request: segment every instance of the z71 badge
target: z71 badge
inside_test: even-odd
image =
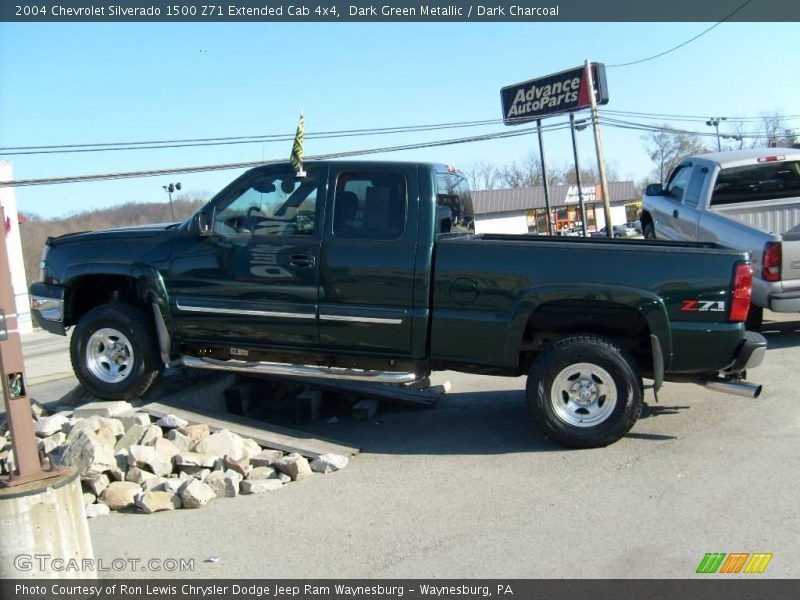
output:
[[[724,301],[712,301],[690,300],[684,300],[680,311],[693,312],[725,312],[726,309]]]

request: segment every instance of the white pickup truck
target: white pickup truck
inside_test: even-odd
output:
[[[727,247],[749,251],[754,272],[752,305],[748,319],[748,329],[757,329],[761,324],[764,308],[779,312],[800,313],[800,150],[784,148],[765,148],[714,153],[694,156],[684,160],[673,170],[665,184],[651,184],[645,189],[641,219],[644,238],[683,241],[714,242]]]

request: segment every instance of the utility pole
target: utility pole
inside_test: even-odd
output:
[[[607,237],[613,239],[613,227],[611,221],[611,210],[607,179],[604,161],[603,152],[602,140],[600,131],[598,111],[593,78],[590,61],[587,58],[585,64],[587,82],[589,91],[590,103],[596,149],[599,177],[600,175],[601,189],[605,216]]]
[[[172,193],[176,191],[181,191],[181,183],[169,184],[161,187],[168,193],[169,197],[170,207],[172,216],[172,220],[175,221],[175,217],[174,212],[172,200]]]
[[[537,119],[537,125],[538,141],[540,156],[542,178],[544,190],[546,213],[546,220],[548,233],[549,237],[553,235],[552,221],[551,206],[550,206],[548,182],[545,163],[545,156],[544,152],[541,119]]]
[[[719,126],[721,122],[728,119],[725,117],[711,117],[706,121],[706,125],[715,127],[718,149],[718,151],[721,151],[721,142],[719,130]]]
[[[578,154],[576,140],[576,129],[581,130],[586,127],[585,120],[576,126],[574,114],[571,112],[569,116],[575,168],[576,180],[581,215],[582,229],[582,233],[583,237],[587,237],[587,227],[584,200],[582,192],[582,187]]]

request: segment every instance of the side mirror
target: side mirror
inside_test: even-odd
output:
[[[650,196],[656,196],[663,195],[663,185],[660,183],[656,183],[652,184],[648,184],[645,190],[645,195]]]
[[[205,207],[199,211],[194,215],[190,224],[189,231],[201,237],[209,237],[213,232],[213,226],[215,211],[215,207],[211,206],[209,207]]]

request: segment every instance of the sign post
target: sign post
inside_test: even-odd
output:
[[[592,107],[595,125],[595,140],[599,140],[599,126],[597,122],[597,104],[605,104],[609,101],[606,83],[604,64],[586,62],[585,67],[579,67],[543,77],[504,87],[500,90],[504,124],[513,126],[536,120],[539,144],[542,176],[544,186],[548,233],[552,235],[551,212],[544,154],[541,118],[567,113],[571,116],[572,131],[574,146],[574,124],[572,115],[575,111]],[[604,201],[607,205],[608,195],[604,169],[601,165],[600,169]],[[584,237],[586,234],[585,215],[581,192],[580,197]],[[606,214],[607,221],[610,216],[610,207]],[[578,187],[580,191],[580,180],[578,175]],[[575,153],[577,170],[577,151]]]
[[[576,179],[576,183],[578,190],[578,195],[582,226],[582,233],[583,237],[587,237],[587,230],[585,208],[580,171],[578,154],[576,140],[576,131],[574,113],[570,113],[570,127],[573,150]]]
[[[16,473],[12,473],[6,478],[0,478],[0,487],[17,485],[57,475],[57,472],[46,472],[42,470],[33,425],[30,400],[27,396],[16,305],[11,283],[11,275],[8,258],[5,228],[0,226],[0,316],[0,377],[16,466]],[[0,223],[5,223],[5,212],[0,205]]]
[[[546,212],[546,224],[549,237],[553,235],[552,218],[551,208],[549,196],[549,189],[545,163],[545,156],[543,142],[541,119],[537,119],[537,127],[542,179],[544,189],[544,193]]]
[[[613,239],[613,225],[611,221],[611,211],[609,194],[603,154],[603,149],[598,116],[597,103],[594,94],[590,94],[590,102],[598,165],[605,217],[606,225],[606,234],[608,238]],[[590,86],[593,86],[593,81],[592,66],[588,58],[585,63],[585,67],[586,77]]]

